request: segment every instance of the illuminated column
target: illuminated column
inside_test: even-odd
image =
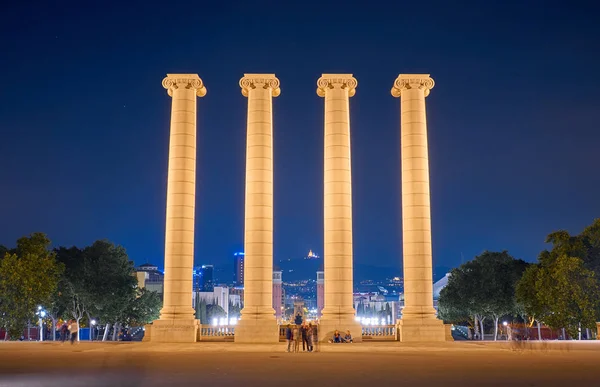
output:
[[[401,341],[445,341],[444,323],[437,319],[433,303],[432,256],[429,169],[425,100],[434,86],[434,81],[426,74],[401,74],[397,78],[391,91],[393,97],[401,97],[401,137],[403,248],[404,294],[405,304],[399,324]]]
[[[342,332],[350,330],[356,342],[362,339],[360,324],[356,322],[353,304],[353,267],[352,222],[351,165],[349,98],[354,96],[358,81],[350,74],[323,74],[317,82],[317,94],[325,99],[324,130],[324,306],[320,323],[320,340],[328,340],[336,329]]]
[[[206,89],[197,74],[168,74],[162,83],[172,98],[167,194],[165,252],[164,299],[159,319],[153,323],[151,337],[152,341],[165,342],[196,342],[198,324],[191,305],[192,295],[192,279],[194,256],[195,177],[196,169],[196,97],[206,96]]]
[[[279,343],[279,333],[272,302],[273,250],[273,134],[272,99],[280,94],[279,81],[274,74],[246,74],[239,82],[243,93],[248,99],[246,169],[245,214],[244,306],[241,312],[241,318],[235,330],[235,343]]]

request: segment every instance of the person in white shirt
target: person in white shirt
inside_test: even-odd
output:
[[[71,344],[75,344],[74,343],[77,338],[78,332],[78,328],[79,328],[77,323],[75,320],[71,320],[69,325],[68,327],[70,334],[70,340]]]

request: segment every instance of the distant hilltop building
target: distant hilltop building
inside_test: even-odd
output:
[[[309,250],[308,255],[304,258],[307,259],[319,259],[320,257],[315,253],[311,250]]]

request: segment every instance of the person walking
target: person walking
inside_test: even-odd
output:
[[[287,352],[291,352],[293,339],[293,333],[291,327],[288,323],[285,334],[287,342]]]
[[[69,339],[69,335],[68,322],[66,321],[64,321],[60,329],[60,339],[62,343]]]
[[[299,352],[299,346],[301,338],[301,334],[299,329],[298,326],[295,326],[293,330],[294,350],[295,354]]]
[[[69,324],[68,329],[70,333],[70,340],[71,344],[74,344],[75,340],[77,339],[78,333],[79,328],[77,323],[75,320],[71,320],[71,323]]]

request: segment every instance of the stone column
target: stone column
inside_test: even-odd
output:
[[[391,91],[393,97],[401,97],[401,154],[402,176],[402,208],[404,291],[405,306],[402,312],[402,318],[399,323],[401,341],[445,341],[444,323],[437,319],[433,303],[432,256],[430,200],[428,149],[425,100],[434,86],[434,81],[426,74],[401,74],[397,78]]]
[[[248,100],[245,208],[245,248],[244,271],[244,307],[241,312],[241,318],[235,330],[235,343],[279,343],[279,333],[272,302],[273,250],[273,136],[272,99],[280,94],[279,81],[274,74],[246,74],[240,81],[242,93]]]
[[[165,247],[164,299],[159,321],[155,321],[152,328],[152,341],[165,342],[196,342],[198,325],[192,306],[192,283],[194,256],[195,177],[196,169],[196,97],[206,96],[206,88],[197,74],[168,74],[162,83],[172,100],[167,192]]]
[[[317,82],[317,94],[325,99],[324,130],[324,306],[320,323],[319,339],[323,341],[330,339],[336,329],[342,332],[349,330],[357,342],[362,339],[360,324],[355,319],[355,311],[353,305],[353,267],[352,222],[351,165],[349,98],[354,96],[358,81],[350,74],[323,74]]]

